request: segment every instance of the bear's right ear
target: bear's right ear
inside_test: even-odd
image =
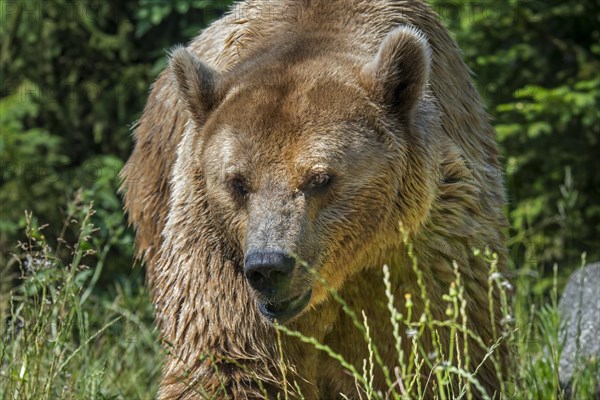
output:
[[[171,50],[169,60],[169,64],[173,78],[175,79],[179,93],[196,123],[200,126],[206,121],[208,115],[218,104],[221,100],[219,85],[219,73],[199,60],[198,58],[183,46],[178,46]]]

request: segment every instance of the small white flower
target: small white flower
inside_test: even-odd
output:
[[[418,335],[418,331],[417,330],[413,328],[410,328],[406,330],[406,335],[409,337],[416,337]]]
[[[511,283],[505,280],[505,281],[502,282],[501,285],[503,287],[507,290],[509,291],[513,290],[513,287]]]
[[[504,276],[502,274],[498,272],[493,272],[489,277],[489,279],[490,281],[500,279]]]

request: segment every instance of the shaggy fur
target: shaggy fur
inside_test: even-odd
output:
[[[432,11],[420,1],[363,0],[251,0],[239,4],[185,47],[172,50],[169,68],[157,79],[135,132],[136,146],[123,172],[126,209],[135,228],[138,253],[145,259],[159,327],[170,351],[158,398],[199,398],[224,389],[235,398],[260,398],[263,389],[272,394],[281,390],[283,379],[275,330],[256,308],[261,298],[251,290],[244,276],[244,259],[249,248],[277,248],[296,255],[318,271],[357,311],[364,310],[385,362],[392,369],[397,363],[383,290],[381,265],[390,265],[395,296],[413,293],[415,315],[420,315],[424,304],[401,237],[408,232],[430,297],[433,316],[443,320],[446,304],[441,297],[454,279],[452,262],[456,260],[465,285],[470,328],[490,346],[493,337],[487,312],[488,268],[471,249],[489,247],[498,253],[500,270],[505,264],[502,175],[493,130],[456,45]],[[311,274],[296,266],[288,294],[292,297],[312,289],[309,306],[287,325],[332,347],[360,369],[368,353],[361,334]],[[341,392],[353,397],[356,392],[354,380],[326,355],[294,339],[282,337],[288,381],[297,380],[306,398],[332,398]],[[498,381],[491,362],[485,362],[476,375],[491,395],[498,390]],[[481,362],[486,351],[473,341],[470,346],[471,367]],[[325,189],[311,189],[311,182],[326,176],[332,180]],[[449,332],[441,329],[442,346],[449,346]],[[374,386],[384,388],[382,374],[378,372]],[[410,353],[410,340],[404,338],[405,353]],[[499,348],[500,358],[507,357],[504,347]]]

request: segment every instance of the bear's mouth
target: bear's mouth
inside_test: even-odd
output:
[[[312,290],[305,292],[305,293],[282,302],[273,303],[271,302],[259,302],[258,307],[260,312],[271,322],[277,321],[278,323],[283,324],[291,319],[302,311],[309,303],[312,294]]]

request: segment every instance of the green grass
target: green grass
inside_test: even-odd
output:
[[[93,214],[92,206],[75,200],[66,219],[66,224],[77,224],[80,232],[78,241],[72,245],[60,240],[54,250],[46,243],[43,227],[36,227],[28,214],[27,242],[19,244],[19,250],[14,259],[20,266],[21,275],[15,288],[1,299],[4,311],[0,345],[0,399],[150,399],[155,397],[164,354],[152,321],[152,309],[147,292],[140,279],[114,283],[109,290],[94,290],[109,253],[105,247],[94,245],[95,228],[90,221]],[[469,365],[468,348],[453,346],[445,356],[440,349],[432,358],[422,351],[421,338],[426,330],[433,332],[440,326],[450,327],[453,338],[474,336],[466,327],[466,305],[459,273],[444,298],[447,303],[446,321],[434,320],[426,311],[422,316],[411,314],[412,297],[390,291],[389,272],[385,266],[382,290],[386,295],[399,360],[403,360],[393,372],[383,366],[377,344],[373,342],[367,318],[358,310],[351,309],[335,291],[331,292],[362,333],[369,353],[361,368],[351,365],[325,345],[279,325],[277,335],[291,335],[313,345],[343,365],[354,377],[363,399],[416,399],[424,397],[425,389],[419,373],[427,362],[434,366],[429,382],[438,399],[451,399],[451,391],[461,391],[462,398],[487,397]],[[496,332],[497,343],[489,346],[489,357],[494,360],[496,344],[506,340],[516,353],[510,376],[503,375],[503,398],[526,399],[564,398],[558,380],[558,363],[562,346],[559,339],[558,296],[557,272],[555,268],[550,300],[532,290],[537,266],[530,264],[517,275],[515,296],[502,296],[502,313],[507,324],[504,332]],[[576,373],[573,399],[593,398],[598,362]],[[509,289],[508,281],[495,270],[495,256],[483,251],[479,256],[488,259],[490,267],[490,288]],[[390,389],[386,394],[373,390],[373,376],[382,372]],[[411,331],[412,352],[403,354],[401,332]],[[406,316],[394,308],[394,297],[405,296]],[[286,396],[292,397],[298,394],[298,384],[285,381]],[[61,247],[69,250],[70,260],[65,264],[57,256]],[[412,256],[414,270],[419,275],[417,260]]]
[[[20,243],[17,258],[21,272],[18,286],[8,294],[4,293],[1,300],[4,306],[0,343],[0,399],[153,399],[159,382],[162,359],[157,333],[152,323],[152,309],[148,295],[141,282],[126,281],[114,284],[108,291],[93,291],[106,257],[107,251],[97,252],[92,246],[95,229],[90,220],[93,213],[91,205],[76,204],[67,219],[67,223],[79,223],[80,239],[72,246],[61,241],[53,251],[46,242],[42,227],[31,226],[31,215],[27,215],[28,225],[26,243]],[[72,256],[66,265],[55,256],[65,245]],[[90,266],[83,264],[89,260],[96,262]]]

